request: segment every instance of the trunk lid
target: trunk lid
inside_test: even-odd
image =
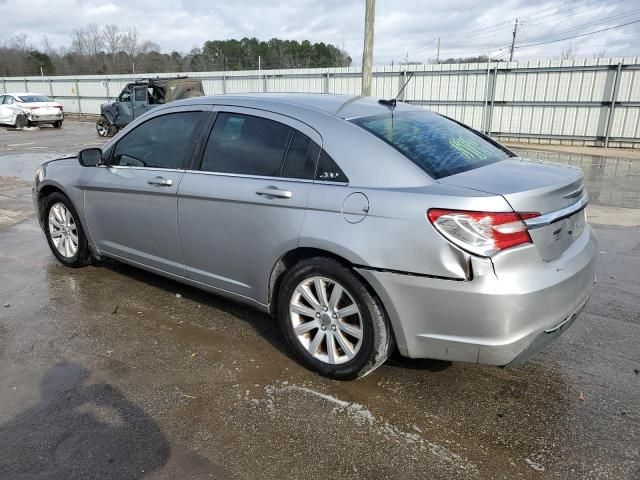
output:
[[[566,166],[533,161],[517,158],[511,158],[482,167],[440,179],[439,183],[462,187],[503,196],[515,211],[520,213],[537,212],[541,214],[543,219],[549,219],[550,223],[532,221],[529,233],[543,260],[550,261],[560,256],[584,230],[585,220],[584,208],[580,208],[586,201],[582,170]]]
[[[39,115],[53,115],[59,113],[61,105],[56,102],[25,102],[18,104],[26,109],[28,109],[35,113]]]

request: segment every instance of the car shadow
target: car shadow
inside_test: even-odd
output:
[[[126,276],[132,280],[152,285],[172,294],[179,293],[186,299],[224,312],[232,315],[249,325],[274,348],[293,361],[298,361],[294,354],[289,348],[282,335],[277,319],[255,308],[185,284],[173,280],[114,260],[104,259],[94,265],[98,268],[107,268],[113,271]],[[451,366],[453,362],[428,359],[413,359],[402,356],[396,347],[393,353],[387,361],[385,365],[399,368],[435,372],[444,371]]]
[[[103,479],[134,480],[142,478],[164,466],[170,455],[169,442],[155,421],[141,409],[126,398],[120,390],[109,384],[88,384],[89,370],[77,364],[57,364],[47,371],[40,382],[40,403],[23,411],[9,421],[0,425],[0,478],[15,480],[63,479],[68,480]]]
[[[105,268],[126,276],[132,280],[149,284],[171,294],[179,293],[183,298],[234,316],[244,322],[252,328],[274,348],[291,360],[295,360],[295,356],[289,349],[282,335],[277,319],[255,308],[191,286],[173,280],[114,260],[103,259],[94,265],[98,268]]]

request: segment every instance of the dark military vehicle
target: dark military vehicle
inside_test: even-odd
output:
[[[182,77],[175,77],[171,78],[155,78],[143,79],[127,84],[114,102],[101,105],[101,116],[96,125],[96,129],[99,135],[105,137],[110,136],[153,107],[176,100],[204,95],[203,83],[199,80]]]

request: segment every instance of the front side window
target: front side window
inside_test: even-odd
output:
[[[437,179],[474,169],[508,158],[510,154],[468,129],[444,117],[425,110],[421,111],[390,113],[378,116],[357,118],[351,121],[394,147],[433,178]]]
[[[8,95],[6,96],[5,96],[3,104],[9,104],[9,105],[14,103],[15,101],[15,100],[12,96]]]
[[[143,102],[147,100],[147,89],[145,88],[136,88],[135,90],[134,88],[135,100],[137,102]]]
[[[283,163],[293,132],[292,128],[284,124],[260,117],[233,113],[219,113],[217,117],[204,153],[201,169],[213,172],[275,177],[280,175]]]
[[[204,112],[180,112],[167,114],[153,118],[140,125],[130,132],[116,144],[110,164],[114,165],[174,169],[180,169],[185,168],[187,162],[191,157],[196,132],[204,117]]]

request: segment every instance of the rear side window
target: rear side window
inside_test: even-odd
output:
[[[282,173],[282,176],[288,178],[313,179],[315,170],[316,162],[320,151],[320,147],[308,137],[296,130],[290,143]]]
[[[207,171],[262,176],[279,176],[285,156],[293,131],[291,127],[265,118],[233,113],[220,113],[217,117],[203,156],[201,169]]]
[[[151,119],[140,125],[130,132],[116,144],[111,163],[112,165],[175,169],[182,169],[191,157],[194,141],[194,137],[204,116],[204,112],[182,112],[163,115]]]
[[[455,122],[429,111],[413,111],[353,119],[352,122],[370,132],[398,150],[433,178],[437,179],[474,169],[508,158],[508,154],[490,142]]]

